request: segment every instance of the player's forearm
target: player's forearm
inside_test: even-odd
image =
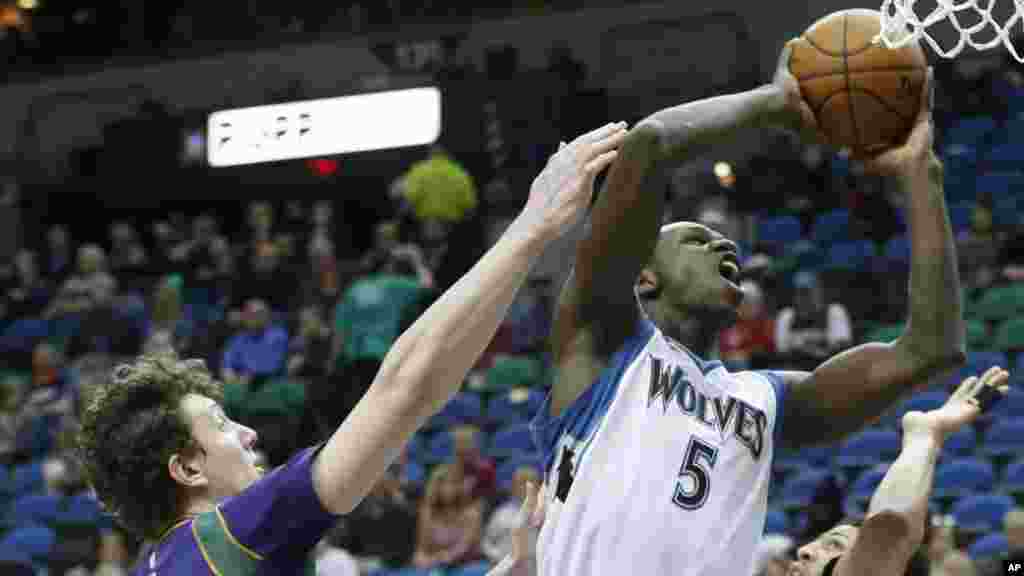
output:
[[[384,360],[381,374],[393,373],[393,384],[409,387],[411,392],[438,410],[458,390],[466,374],[492,338],[532,266],[543,250],[545,242],[527,222],[517,220],[486,255],[418,319],[396,342]]]
[[[943,192],[943,166],[932,154],[926,175],[900,179],[907,195],[911,253],[909,292],[909,320],[907,330],[900,341],[918,365],[921,381],[934,374],[958,365],[965,360],[965,331],[962,314],[962,300],[955,245]]]
[[[942,440],[936,433],[915,431],[904,434],[901,453],[891,466],[871,499],[867,514],[869,516],[882,513],[897,514],[906,524],[910,537],[921,539],[928,511],[935,467],[941,451]]]
[[[750,91],[700,100],[662,110],[649,117],[648,121],[661,126],[663,141],[663,156],[670,161],[682,161],[696,150],[719,142],[743,128],[779,123],[784,116],[785,98],[781,91],[773,85],[766,85]]]

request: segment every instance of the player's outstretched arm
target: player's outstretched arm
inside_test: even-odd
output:
[[[867,514],[853,547],[836,565],[835,576],[859,576],[865,574],[884,576],[898,576],[904,574],[908,561],[922,543],[936,463],[946,438],[976,418],[990,400],[1006,393],[1008,372],[993,366],[981,378],[971,377],[963,381],[941,409],[925,412],[909,412],[903,418],[903,447],[900,455],[893,463],[872,497]]]
[[[961,295],[955,246],[943,193],[941,164],[932,151],[930,75],[923,91],[921,113],[905,145],[867,162],[871,170],[895,178],[907,195],[911,251],[909,298],[909,318],[903,334],[895,342],[886,344],[866,344],[841,353],[825,362],[812,373],[785,373],[787,389],[785,421],[793,424],[784,427],[782,434],[787,444],[794,446],[838,440],[877,418],[914,387],[925,385],[936,376],[963,364],[966,358]]]
[[[760,125],[776,125],[795,128],[802,127],[800,95],[784,90],[781,84],[782,74],[777,74],[774,82],[750,91],[695,101],[659,111],[641,121],[630,130],[599,194],[590,215],[586,232],[577,247],[575,267],[561,294],[553,331],[556,358],[564,358],[583,339],[590,352],[602,357],[611,355],[633,332],[639,312],[635,298],[634,287],[640,271],[648,264],[655,249],[663,217],[666,168],[677,166],[700,150],[730,137],[742,128]],[[581,378],[561,378],[553,390],[551,411],[556,414],[575,400],[592,379],[588,376]],[[780,69],[788,70],[789,50],[788,45],[779,61]]]
[[[391,347],[371,387],[319,453],[313,469],[313,485],[326,509],[337,514],[348,513],[366,494],[388,466],[397,457],[414,432],[457,393],[467,373],[492,338],[528,271],[547,245],[571,227],[583,213],[590,200],[594,176],[613,160],[625,135],[624,125],[608,124],[560,148],[532,185],[526,206],[494,247],[463,277],[434,303]]]

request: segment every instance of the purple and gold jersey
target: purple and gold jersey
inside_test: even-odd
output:
[[[325,532],[334,526],[339,517],[325,510],[313,487],[312,464],[322,444],[300,451],[285,464],[275,469],[238,495],[224,500],[218,505],[214,513],[183,520],[172,526],[159,541],[147,548],[131,576],[212,575],[216,576],[299,575],[306,571],[310,554]]]

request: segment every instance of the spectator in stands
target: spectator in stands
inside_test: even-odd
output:
[[[139,353],[142,347],[142,335],[138,325],[114,308],[114,298],[117,288],[116,280],[109,276],[92,284],[91,292],[91,305],[84,313],[79,327],[67,342],[65,351],[69,357],[77,358],[81,356],[92,355],[119,357],[133,356]]]
[[[74,254],[67,228],[62,225],[53,225],[47,233],[47,243],[43,257],[42,273],[44,277],[58,287],[71,272],[74,266]]]
[[[183,315],[179,283],[169,280],[165,280],[156,287],[151,306],[150,330],[147,340],[147,344],[151,343],[158,348],[162,348],[165,341],[172,349],[180,351],[186,349],[189,334]]]
[[[412,563],[418,568],[425,569],[440,567],[456,566],[478,559],[480,555],[479,547],[482,529],[484,503],[480,500],[473,500],[464,488],[464,481],[458,468],[450,465],[439,465],[431,473],[418,513],[417,544]]]
[[[290,296],[294,291],[293,279],[282,274],[280,267],[280,256],[278,248],[272,241],[262,241],[254,246],[254,253],[247,269],[233,286],[232,300],[236,303],[240,303],[255,299],[263,300],[276,312],[280,312],[285,309]]]
[[[979,203],[973,208],[969,228],[960,233],[956,238],[960,267],[960,273],[964,287],[968,294],[992,285],[996,274],[998,254],[998,243],[993,226],[992,215],[989,207]]]
[[[383,220],[377,224],[375,228],[373,244],[363,257],[360,265],[363,270],[375,270],[391,257],[393,250],[398,247],[400,240],[400,231],[398,222],[394,220]]]
[[[9,321],[41,315],[46,308],[49,300],[50,293],[43,279],[39,276],[35,253],[27,250],[21,250],[15,255],[13,276],[3,295],[3,304],[6,311],[5,319]]]
[[[215,245],[218,241],[216,222],[210,215],[200,215],[192,222],[192,232],[190,237],[177,245],[173,251],[173,258],[183,270],[182,302],[191,306],[195,320],[199,325],[204,326],[209,322],[212,311],[219,299],[218,289],[220,279],[223,273],[222,262],[218,262],[216,250],[223,247]]]
[[[40,457],[53,447],[58,434],[76,413],[77,394],[57,352],[52,345],[44,342],[37,345],[33,351],[31,385],[19,402],[17,413],[17,443],[16,450],[19,457]]]
[[[334,245],[326,233],[315,233],[311,239],[308,248],[308,262],[304,271],[300,273],[301,288],[296,295],[296,299],[293,303],[293,307],[309,305],[325,308],[332,307],[336,302],[343,282],[338,261],[335,255]]]
[[[325,538],[330,545],[347,551],[358,558],[361,564],[381,567],[398,568],[407,565],[412,559],[416,544],[417,519],[415,509],[402,492],[400,481],[400,465],[396,463],[391,466],[366,497],[353,511],[340,520],[333,530],[329,532]]]
[[[327,376],[330,361],[331,331],[324,321],[320,309],[315,306],[308,306],[300,310],[296,334],[290,342],[287,369],[289,375],[308,380],[317,381]]]
[[[779,534],[766,534],[759,544],[756,554],[754,576],[785,576],[787,566],[794,549],[794,541],[787,536]]]
[[[759,368],[766,358],[775,353],[774,330],[774,321],[767,311],[762,290],[756,282],[748,280],[741,283],[741,288],[744,293],[744,300],[739,308],[737,322],[722,331],[719,337],[719,355],[722,361],[736,369]]]
[[[1024,281],[1024,228],[1020,228],[1003,244],[999,260],[1003,275],[1008,280],[1012,282],[1017,282]]]
[[[491,562],[496,563],[512,552],[513,545],[514,531],[519,525],[519,514],[521,506],[525,499],[529,482],[539,486],[539,476],[536,469],[530,466],[523,466],[516,471],[512,481],[510,498],[495,508],[488,519],[481,547],[484,554]],[[530,538],[530,543],[535,546],[536,534]],[[536,572],[530,571],[531,576]]]
[[[1015,508],[1007,513],[1004,519],[1004,533],[1007,539],[1009,547],[1008,558],[1012,561],[1024,564],[1024,509],[1020,508]]]
[[[335,309],[335,341],[333,347],[336,365],[360,358],[382,359],[400,333],[406,310],[419,303],[431,286],[432,276],[422,257],[422,253],[412,248],[393,250],[391,256],[373,273],[354,282],[345,292]]]
[[[118,279],[124,291],[134,293],[146,293],[148,289],[147,266],[148,260],[146,251],[138,237],[138,233],[134,226],[126,222],[116,222],[111,225],[110,234],[111,245],[110,260],[110,270]]]
[[[227,383],[239,383],[246,387],[258,388],[269,378],[284,373],[288,346],[288,334],[284,329],[271,323],[270,311],[265,302],[258,300],[251,300],[246,303],[243,315],[243,331],[235,335],[228,343],[224,353],[221,368],[222,380]]]
[[[479,429],[472,425],[462,425],[457,427],[452,431],[453,441],[453,460],[451,464],[464,479],[465,489],[470,498],[474,500],[479,499],[489,500],[495,496],[497,488],[496,479],[496,469],[494,461],[481,455],[479,447]]]
[[[58,316],[83,312],[92,307],[95,295],[116,282],[107,270],[105,253],[99,246],[92,244],[79,247],[77,263],[77,271],[69,277],[63,284],[51,307],[51,315]]]
[[[20,382],[16,377],[8,376],[0,380],[0,464],[9,465],[15,457],[16,445],[16,438],[19,422],[17,410],[22,392]]]
[[[797,369],[812,370],[823,361],[852,343],[852,328],[849,316],[844,306],[838,302],[826,303],[823,288],[815,273],[804,271],[794,277],[794,305],[781,310],[777,316],[775,328],[775,342],[778,353],[787,356],[790,364]]]
[[[158,220],[153,222],[151,229],[153,245],[150,261],[151,272],[158,277],[173,273],[176,267],[172,255],[178,244],[171,224],[165,220]]]

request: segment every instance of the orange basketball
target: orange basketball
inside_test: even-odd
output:
[[[820,129],[832,145],[858,152],[873,154],[901,144],[907,136],[919,111],[922,90],[927,76],[927,62],[924,52],[916,42],[896,49],[889,49],[877,38],[881,28],[879,11],[852,9],[833,13],[814,23],[794,43],[789,64],[792,74],[799,82],[803,97],[815,114]]]

